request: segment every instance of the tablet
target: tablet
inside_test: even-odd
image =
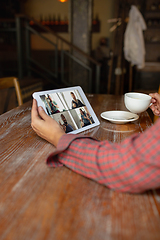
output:
[[[53,90],[50,90],[38,92],[33,93],[33,98],[37,100],[38,106],[42,106],[46,113],[60,124],[66,133],[79,133],[99,125],[100,123],[89,102],[85,94],[80,86],[74,86],[76,87],[65,88]]]

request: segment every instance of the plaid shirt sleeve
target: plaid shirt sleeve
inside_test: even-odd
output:
[[[87,136],[82,135],[66,134],[60,140],[56,151],[51,154],[50,155],[47,160],[47,164],[54,167],[64,165],[76,172],[99,183],[119,192],[126,192],[137,193],[146,191],[146,190],[160,187],[160,118],[154,125],[144,132],[140,134],[133,135],[122,142],[118,144],[105,141],[100,142]]]

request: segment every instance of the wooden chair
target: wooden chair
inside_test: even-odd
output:
[[[153,121],[155,124],[156,121],[159,117],[154,115]],[[158,93],[160,94],[160,84],[159,87]]]
[[[18,79],[15,77],[6,77],[4,78],[0,78],[0,89],[9,89],[14,87],[15,88],[18,104],[19,106],[23,104],[22,96],[19,83]],[[7,98],[6,103],[7,101],[6,105],[7,104],[6,106],[7,106],[9,102],[9,98]],[[5,107],[6,108],[7,110],[7,107]],[[5,110],[4,111],[5,113]]]

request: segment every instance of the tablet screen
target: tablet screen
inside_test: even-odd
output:
[[[46,91],[38,92],[33,93],[33,98],[37,99],[38,106],[42,106],[47,114],[59,123],[66,133],[78,133],[96,126],[100,124],[98,119],[95,114],[90,104],[81,87],[77,86],[77,87],[66,88]]]

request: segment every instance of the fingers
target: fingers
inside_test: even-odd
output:
[[[32,120],[33,118],[38,116],[38,111],[37,102],[34,98],[32,104],[31,116]]]
[[[158,101],[160,104],[160,94],[156,93],[150,93],[152,94],[148,94],[152,97],[152,101],[154,102]]]
[[[150,108],[153,112],[154,113],[156,109],[155,109],[154,105],[151,105]]]
[[[32,103],[31,118],[31,125],[32,129],[36,132],[36,124],[38,117],[39,119],[37,108],[37,102],[34,98]]]
[[[156,105],[152,104],[152,106],[150,106],[150,108],[154,114],[155,115],[160,116],[160,108]]]
[[[156,93],[153,93],[149,94],[152,98],[151,102],[152,104],[150,107],[150,108],[153,112],[155,115],[160,116],[160,94]]]
[[[42,107],[40,107],[42,106],[38,107],[38,112],[41,118],[45,120],[47,120],[49,118],[50,120],[50,118],[46,113]]]
[[[33,100],[31,114],[31,125],[34,131],[36,131],[37,127],[41,124],[42,120],[44,119],[45,113],[42,107],[38,107],[37,102],[34,98]]]
[[[34,123],[37,119],[38,117],[39,119],[38,112],[37,102],[34,98],[32,103],[31,118],[31,125],[33,129],[34,127]]]
[[[153,104],[157,102],[158,101],[154,98],[152,98],[151,100],[151,104],[152,102]]]
[[[49,117],[45,112],[43,108],[41,106],[39,107],[37,106],[37,102],[34,98],[33,100],[31,113],[31,117],[32,121],[37,119],[37,117],[38,119],[40,115],[41,119],[45,119],[44,120]]]
[[[158,116],[160,116],[160,110],[155,106],[154,108],[154,106],[151,108],[154,114]]]

